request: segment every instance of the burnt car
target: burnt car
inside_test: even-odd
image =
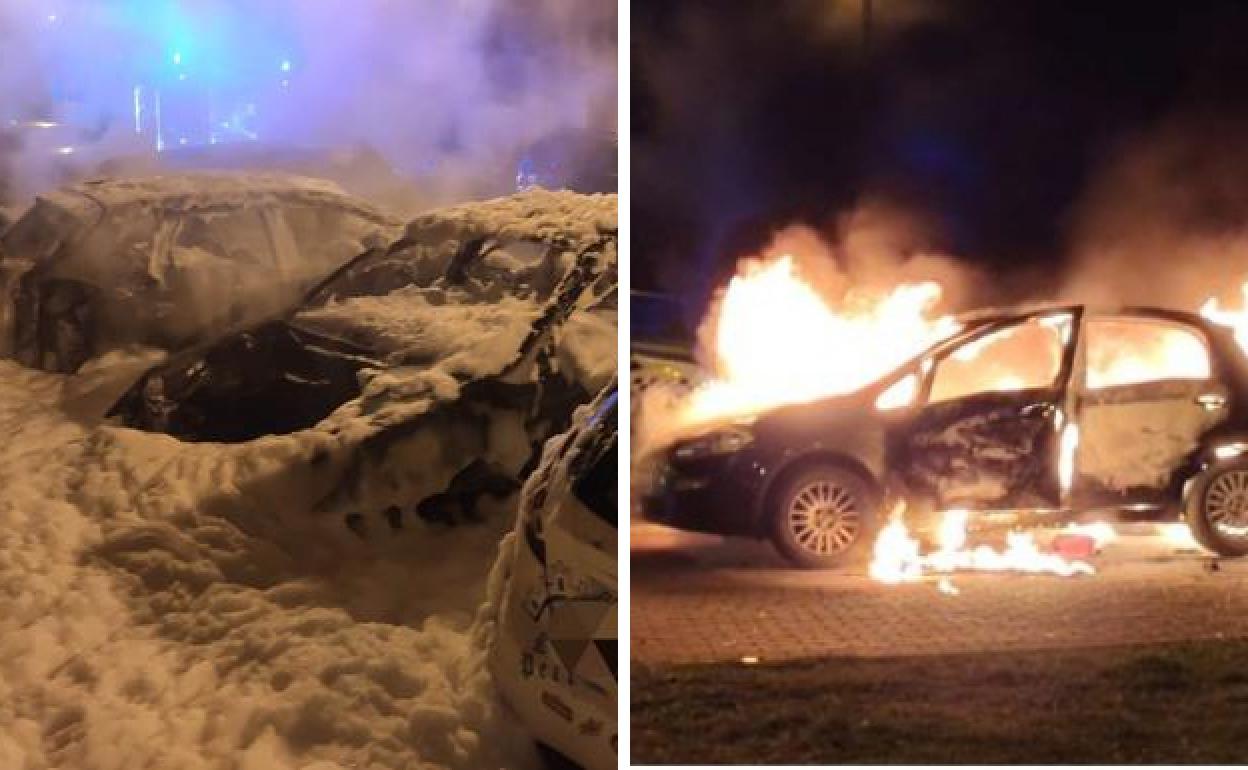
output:
[[[235,444],[291,435],[319,448],[308,457],[307,480],[293,485],[307,493],[309,510],[342,512],[353,529],[363,530],[366,510],[383,513],[393,524],[413,505],[423,519],[448,522],[474,517],[480,496],[507,496],[535,464],[543,441],[566,428],[573,411],[614,377],[617,328],[615,198],[539,191],[431,212],[410,223],[403,238],[388,247],[364,252],[310,291],[298,307],[219,340],[177,353],[145,374],[111,409],[108,416],[129,427],[168,434],[185,441]]]
[[[1141,520],[1184,519],[1205,548],[1230,557],[1248,553],[1248,360],[1231,329],[1192,313],[1156,308],[1097,309],[1073,305],[986,312],[960,317],[960,330],[870,385],[843,396],[784,407],[687,436],[665,449],[658,481],[645,497],[643,509],[651,519],[683,529],[769,539],[793,564],[817,568],[850,564],[868,557],[876,533],[892,510],[905,510],[908,526],[931,532],[938,512],[966,508],[977,526],[1064,523],[1089,513]]]
[[[287,175],[216,173],[96,181],[65,187],[38,197],[34,205],[0,239],[0,352],[36,369],[73,373],[88,359],[129,344],[175,351],[264,318],[294,302],[315,283],[367,248],[392,242],[402,231],[402,223],[328,182]]]

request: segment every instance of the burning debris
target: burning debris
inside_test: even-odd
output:
[[[938,548],[930,553],[922,554],[919,541],[910,534],[902,518],[903,507],[894,510],[891,521],[881,532],[875,544],[869,575],[879,582],[894,584],[919,581],[927,574],[947,575],[957,572],[1012,572],[1028,574],[1049,574],[1066,577],[1095,574],[1095,568],[1085,561],[1067,559],[1063,555],[1043,550],[1036,542],[1033,534],[1026,532],[1009,532],[1005,549],[998,550],[986,545],[968,547],[967,529],[969,512],[965,510],[953,510],[944,513],[938,531]],[[1096,544],[1096,550],[1113,537],[1112,528],[1104,523],[1085,528],[1072,524],[1069,531]],[[939,583],[941,593],[957,593],[945,577]]]

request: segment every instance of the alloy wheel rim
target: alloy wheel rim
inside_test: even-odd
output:
[[[862,516],[857,499],[852,490],[832,480],[815,480],[801,487],[791,500],[787,513],[787,521],[794,540],[800,548],[819,555],[830,555],[844,552],[855,543],[862,529]]]
[[[1241,539],[1248,539],[1248,470],[1235,470],[1222,473],[1211,483],[1205,496],[1205,515],[1208,523],[1225,536]]]

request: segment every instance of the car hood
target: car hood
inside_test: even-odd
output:
[[[858,419],[865,413],[875,415],[874,398],[877,387],[873,385],[865,389],[846,394],[829,397],[805,403],[784,405],[759,413],[753,421],[753,430],[757,435],[803,433],[822,430],[830,423],[839,423],[851,418]]]
[[[294,328],[345,341],[356,347],[366,349],[395,366],[426,366],[445,361],[453,372],[469,376],[479,376],[500,369],[516,352],[544,307],[537,301],[506,296],[495,302],[459,301],[444,290],[411,286],[383,296],[356,297],[297,312],[288,322]]]

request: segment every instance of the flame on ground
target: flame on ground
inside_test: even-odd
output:
[[[920,581],[925,574],[948,574],[961,571],[990,572],[1009,572],[1066,576],[1094,574],[1096,568],[1084,561],[1067,559],[1060,555],[1041,550],[1031,533],[1015,532],[1008,533],[1006,549],[998,550],[986,545],[967,548],[967,526],[969,511],[959,509],[945,512],[937,532],[937,550],[922,555],[919,541],[912,536],[902,520],[900,503],[894,510],[889,523],[881,531],[875,543],[873,560],[869,568],[869,575],[880,583],[895,584]],[[1063,532],[1091,537],[1097,550],[1114,538],[1113,528],[1105,523],[1100,522],[1089,525],[1070,525]],[[942,587],[942,592],[952,594],[956,593]]]

